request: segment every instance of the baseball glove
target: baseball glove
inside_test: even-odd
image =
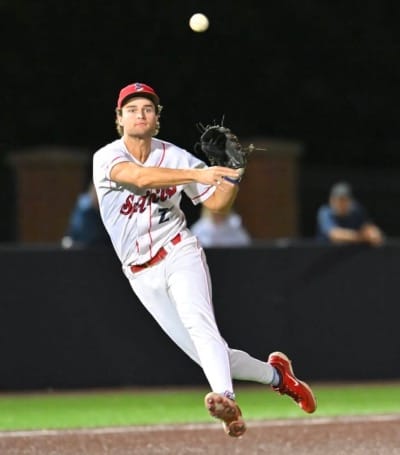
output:
[[[199,154],[203,154],[211,166],[222,166],[237,169],[244,169],[246,167],[248,159],[248,155],[251,150],[250,148],[243,148],[236,135],[233,134],[230,129],[219,125],[210,125],[204,126],[198,123],[198,127],[201,133],[200,142],[195,145],[195,151]]]

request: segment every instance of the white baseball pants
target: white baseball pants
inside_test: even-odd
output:
[[[165,332],[180,348],[202,368],[213,392],[220,393],[233,392],[232,379],[245,380],[268,384],[272,383],[273,369],[269,364],[253,358],[245,352],[229,348],[218,329],[213,310],[210,274],[204,252],[193,235],[185,236],[179,244],[170,247],[167,256],[157,264],[133,274],[127,265],[123,269],[136,295]]]

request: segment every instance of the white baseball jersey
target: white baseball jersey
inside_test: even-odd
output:
[[[122,139],[117,139],[98,150],[93,157],[93,180],[98,197],[101,217],[120,261],[125,265],[145,263],[153,257],[161,247],[167,243],[186,227],[186,219],[180,207],[181,193],[183,190],[195,205],[211,197],[216,187],[197,183],[173,186],[167,188],[141,189],[135,186],[122,185],[111,180],[110,175],[113,166],[122,162],[133,162],[138,165],[147,167],[180,168],[204,168],[206,164],[185,150],[165,141],[152,138],[151,145],[151,151],[145,163],[136,160],[128,151]]]

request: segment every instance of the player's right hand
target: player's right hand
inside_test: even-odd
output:
[[[217,166],[211,166],[213,167],[204,168],[198,170],[198,176],[196,180],[200,183],[208,185],[218,185],[223,182],[224,177],[228,177],[232,179],[238,179],[241,177],[241,173],[240,169],[232,169],[227,167]]]

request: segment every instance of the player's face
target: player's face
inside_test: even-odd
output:
[[[122,108],[122,112],[119,118],[119,123],[124,129],[124,135],[141,138],[145,138],[153,136],[157,126],[158,116],[156,113],[156,109],[154,105],[149,99],[145,98],[135,97],[128,101]]]

